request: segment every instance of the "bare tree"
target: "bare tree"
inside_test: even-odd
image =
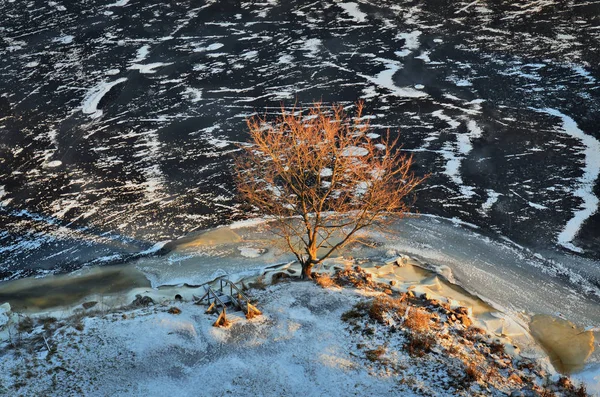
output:
[[[355,240],[359,231],[369,226],[388,222],[391,215],[406,216],[410,206],[405,199],[425,178],[415,176],[410,170],[413,159],[400,152],[397,139],[391,141],[388,130],[387,137],[380,139],[369,133],[370,127],[368,121],[362,117],[363,104],[359,102],[354,117],[347,116],[340,104],[327,108],[316,102],[310,109],[281,110],[281,114],[273,121],[256,116],[247,120],[252,143],[241,145],[243,152],[235,161],[237,187],[243,199],[263,213],[274,218],[270,229],[282,238],[301,264],[303,278],[310,278],[313,266],[321,262],[337,250]]]

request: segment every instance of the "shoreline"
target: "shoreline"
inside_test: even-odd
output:
[[[70,313],[85,314],[87,309],[82,309],[81,304],[94,304],[93,310],[109,311],[130,305],[137,295],[147,295],[158,301],[169,301],[178,293],[190,301],[193,295],[203,295],[200,285],[224,275],[235,277],[234,281],[249,280],[267,270],[272,273],[282,263],[290,259],[276,244],[264,226],[264,219],[253,219],[214,229],[187,238],[179,244],[172,244],[172,250],[167,255],[141,258],[134,262],[121,265],[83,269],[70,274],[15,281],[0,287],[0,303],[5,301],[7,287],[14,287],[22,305],[34,304],[26,309],[15,304],[15,310],[30,314],[63,317]],[[544,335],[536,335],[540,340],[534,340],[529,329],[534,314],[551,315],[553,329],[560,329],[563,341],[572,338],[565,331],[577,329],[576,325],[561,317],[559,310],[536,310],[534,305],[523,312],[523,302],[531,302],[532,286],[520,289],[510,283],[509,273],[500,273],[489,279],[468,279],[479,274],[463,272],[455,258],[451,263],[452,246],[446,246],[453,237],[450,233],[462,230],[455,222],[431,218],[436,228],[446,227],[438,232],[445,240],[440,240],[428,230],[426,235],[394,236],[395,240],[389,240],[390,236],[373,233],[367,236],[373,247],[351,247],[340,253],[341,257],[325,262],[329,267],[352,263],[360,264],[377,279],[388,284],[393,279],[408,292],[410,277],[406,274],[385,273],[386,266],[395,261],[398,255],[405,268],[414,268],[412,276],[413,288],[418,294],[427,293],[443,300],[449,298],[455,301],[467,300],[486,316],[485,328],[498,334],[524,340],[535,356],[554,355],[556,340],[543,341]],[[579,359],[568,358],[566,366],[575,368],[581,375],[600,383],[600,371],[597,350],[586,366],[582,367]],[[502,246],[495,247],[494,242],[469,232],[459,246],[481,242],[488,249],[506,250],[519,261],[528,260],[522,253]],[[515,290],[501,305],[484,292],[494,292],[484,287],[487,282],[493,288],[510,288]],[[592,339],[581,343],[592,349],[600,333],[583,332]],[[434,250],[427,243],[436,244],[439,240],[445,244]],[[491,313],[504,312],[503,321]],[[543,280],[544,272],[533,275]],[[589,322],[580,323],[580,327],[590,326]],[[583,348],[579,355],[586,355],[587,351]],[[409,222],[413,228],[420,222]],[[560,359],[557,368],[565,366]],[[568,344],[558,350],[570,349]],[[28,291],[32,296],[23,300]],[[475,269],[486,275],[485,269]],[[55,304],[62,299],[65,304]],[[553,302],[541,302],[549,306]],[[97,288],[93,295],[88,292]]]

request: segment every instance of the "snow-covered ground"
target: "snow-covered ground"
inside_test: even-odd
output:
[[[248,321],[239,313],[229,312],[230,328],[212,327],[216,315],[204,313],[205,307],[182,302],[151,292],[157,303],[149,307],[108,310],[101,304],[72,317],[54,319],[42,316],[29,326],[23,316],[19,321],[21,331],[15,331],[1,343],[3,358],[0,362],[0,391],[28,395],[60,396],[70,394],[93,396],[120,395],[138,396],[246,395],[280,396],[303,395],[381,395],[394,394],[411,395],[467,396],[476,393],[501,396],[507,391],[522,389],[521,377],[528,376],[534,384],[544,385],[546,375],[554,372],[548,365],[525,371],[516,363],[528,361],[531,354],[518,353],[507,339],[509,355],[491,356],[491,363],[500,362],[498,369],[516,366],[503,375],[505,380],[513,372],[519,381],[495,381],[491,378],[464,381],[465,372],[456,368],[477,358],[468,356],[467,348],[453,342],[447,328],[439,328],[446,337],[437,341],[432,353],[420,357],[410,354],[404,346],[406,340],[401,333],[390,333],[389,328],[368,321],[363,326],[371,332],[356,331],[356,321],[346,323],[340,318],[357,304],[382,293],[369,290],[349,288],[322,288],[311,282],[293,282],[270,286],[264,290],[250,289],[263,315]],[[422,291],[413,271],[390,264],[390,269],[400,269],[404,287],[389,287],[397,290],[412,284]],[[468,305],[476,301],[456,291],[445,290],[453,295],[452,304]],[[492,330],[491,340],[520,328],[515,325],[500,333]],[[475,302],[473,322],[482,316],[482,305]],[[373,269],[376,279],[385,279],[387,271]],[[386,356],[368,356],[382,345]],[[191,298],[191,291],[184,288],[180,290],[186,300]],[[466,327],[457,323],[453,326],[460,335]],[[182,311],[178,314],[170,313],[169,308],[175,306]],[[502,322],[502,318],[490,317],[492,323]]]

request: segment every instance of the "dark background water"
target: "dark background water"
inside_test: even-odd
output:
[[[418,211],[461,219],[535,249],[562,249],[558,236],[591,194],[600,197],[600,184],[594,171],[586,184],[582,179],[593,156],[582,137],[566,134],[563,123],[569,116],[584,137],[600,140],[600,4],[570,1],[375,1],[371,2],[293,1],[254,3],[227,1],[127,1],[16,1],[0,4],[0,280],[68,270],[87,264],[120,262],[161,242],[248,215],[236,201],[230,173],[237,142],[246,140],[245,118],[254,113],[275,113],[281,105],[304,104],[319,100],[350,105],[363,97],[375,132],[400,131],[405,149],[414,152],[418,174],[433,174],[418,194]],[[600,259],[600,213],[586,218],[572,243],[585,256]]]

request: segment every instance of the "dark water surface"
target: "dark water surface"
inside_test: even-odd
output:
[[[433,173],[419,193],[416,207],[420,212],[461,219],[534,249],[564,250],[599,260],[600,256],[600,215],[597,211],[600,188],[600,3],[568,1],[378,1],[344,2],[322,1],[267,1],[259,3],[228,1],[29,1],[1,1],[0,7],[0,280],[72,270],[85,264],[119,263],[166,241],[244,216],[235,199],[230,170],[237,143],[246,139],[244,119],[255,113],[276,112],[281,103],[338,102],[349,105],[363,97],[375,132],[400,131],[406,148],[415,154],[418,174]]]

